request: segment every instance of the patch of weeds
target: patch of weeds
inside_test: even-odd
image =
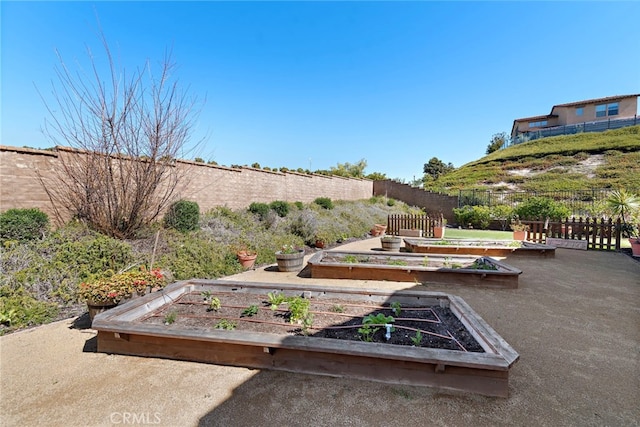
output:
[[[233,330],[236,328],[237,324],[236,322],[231,321],[227,319],[222,319],[214,325],[215,330],[216,329],[229,330]]]
[[[357,256],[353,255],[345,255],[343,259],[345,263],[359,263],[359,260]]]
[[[462,268],[462,264],[458,263],[452,263],[451,266],[452,269],[460,269]]]
[[[422,266],[427,267],[429,266],[429,260],[428,256],[423,257]]]
[[[221,302],[219,298],[215,297],[212,297],[209,303],[209,310],[214,311],[216,311],[220,309],[221,307]]]
[[[174,323],[177,319],[177,312],[174,310],[171,311],[165,315],[164,320],[164,324],[166,325],[170,325]]]
[[[405,399],[410,400],[412,399],[412,397],[408,391],[401,389],[392,388],[392,392],[397,395]]]
[[[330,307],[329,311],[337,313],[343,313],[345,310],[344,306],[337,304]]]
[[[402,260],[393,260],[389,258],[387,259],[387,263],[388,265],[401,266],[407,266],[408,264],[406,261]]]
[[[483,259],[478,259],[468,267],[472,268],[470,269],[482,270],[497,271],[498,269],[496,266],[490,263]]]
[[[240,317],[251,317],[257,314],[259,309],[256,305],[250,305],[250,306],[243,310]]]

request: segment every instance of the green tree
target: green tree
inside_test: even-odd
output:
[[[364,176],[364,170],[366,169],[367,163],[365,159],[361,159],[360,161],[354,164],[347,162],[343,164],[339,163],[335,167],[331,167],[330,170],[331,174],[334,175],[346,177],[363,178]]]
[[[374,172],[367,175],[366,174],[366,178],[374,181],[387,180],[388,178],[386,175],[386,174],[378,172]]]
[[[487,155],[492,153],[506,146],[507,142],[509,138],[506,132],[502,132],[493,135],[487,148],[486,153]]]
[[[428,175],[435,180],[440,176],[445,174],[454,170],[455,168],[452,163],[446,164],[436,157],[432,157],[428,163],[424,164],[423,172]]]

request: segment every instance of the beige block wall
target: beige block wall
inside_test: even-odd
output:
[[[251,202],[263,202],[268,203],[275,200],[310,202],[319,197],[328,197],[335,200],[352,200],[367,199],[373,195],[373,182],[369,180],[293,173],[281,173],[248,168],[237,169],[191,162],[178,162],[177,167],[182,168],[187,177],[186,186],[178,192],[177,197],[197,201],[203,213],[216,206],[226,206],[233,209],[246,208]],[[27,208],[36,207],[53,216],[54,208],[38,178],[37,171],[46,179],[51,179],[60,165],[58,153],[46,151],[0,146],[0,210],[4,211],[11,208]],[[66,156],[79,155],[67,150],[59,153]]]

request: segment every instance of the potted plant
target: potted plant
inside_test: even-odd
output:
[[[381,236],[385,234],[387,227],[386,225],[382,224],[374,224],[374,227],[370,230],[370,234],[374,237]]]
[[[640,225],[639,223],[635,230],[639,230],[634,236],[630,237],[629,238],[629,242],[631,245],[632,251],[632,255],[635,257],[640,257]]]
[[[322,249],[332,241],[332,238],[329,232],[321,230],[315,233],[315,247]]]
[[[513,240],[523,241],[527,240],[527,234],[529,226],[525,224],[522,224],[519,218],[517,218],[511,222],[510,227],[513,232]]]
[[[246,248],[242,248],[236,251],[236,255],[238,260],[244,269],[250,269],[254,266],[257,256],[257,252]]]
[[[381,239],[382,249],[386,251],[399,252],[402,244],[402,238],[398,236],[382,236]]]
[[[436,238],[440,239],[444,238],[447,220],[441,215],[439,222],[434,225],[434,238]]]
[[[78,291],[79,298],[87,302],[90,320],[93,320],[94,316],[99,313],[115,306],[122,301],[126,299],[145,294],[154,289],[163,287],[165,283],[165,278],[159,269],[147,270],[144,266],[137,270],[119,273],[104,277],[97,278],[80,284]]]
[[[292,245],[283,245],[280,251],[277,251],[275,254],[279,272],[289,272],[298,271],[302,269],[304,261],[304,250],[296,247]]]

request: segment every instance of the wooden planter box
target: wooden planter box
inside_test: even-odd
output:
[[[420,238],[423,237],[423,230],[417,229],[400,229],[398,233],[400,235],[398,236],[412,237],[416,237]]]
[[[405,248],[408,252],[419,253],[450,254],[493,256],[505,257],[515,255],[551,257],[555,256],[556,247],[543,244],[528,242],[515,242],[511,240],[480,240],[458,239],[445,239],[446,244],[437,243],[443,241],[436,239],[426,239],[404,238]]]
[[[393,253],[377,254],[369,252],[360,252],[322,251],[313,255],[308,262],[312,278],[350,279],[363,280],[381,280],[415,282],[430,282],[500,288],[518,288],[518,277],[523,271],[488,257],[432,254],[427,256],[421,254],[403,253]],[[470,266],[476,261],[497,267],[497,270],[476,269]]]
[[[394,292],[365,289],[221,281],[192,280],[173,284],[161,292],[150,294],[96,316],[92,327],[98,331],[98,352],[167,358],[255,368],[363,379],[391,383],[437,387],[443,389],[468,391],[490,396],[508,397],[509,370],[520,356],[459,297],[437,292],[405,291]],[[208,291],[212,293],[221,292],[253,293],[262,295],[275,290],[288,295],[315,299],[347,300],[352,303],[399,301],[403,304],[436,305],[449,308],[481,346],[484,352],[469,352],[342,340],[285,334],[256,333],[208,328],[200,330],[153,324],[145,324],[141,320],[155,311],[161,310],[187,293]]]

